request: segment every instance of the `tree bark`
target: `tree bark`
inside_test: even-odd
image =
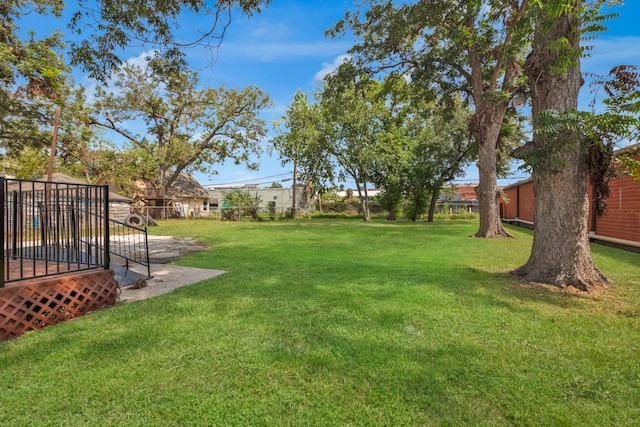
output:
[[[297,185],[296,179],[297,177],[296,162],[294,158],[293,165],[293,175],[292,196],[292,216],[294,219],[297,215],[297,203],[296,196],[297,189],[296,185]]]
[[[60,106],[56,106],[55,112],[54,123],[52,134],[52,139],[51,148],[48,166],[47,173],[47,180],[50,181],[52,180],[54,165],[57,149],[57,141],[59,124],[60,120],[61,108]]]
[[[594,264],[591,254],[588,237],[588,210],[586,150],[582,146],[579,135],[574,132],[551,137],[535,132],[540,126],[537,121],[538,114],[545,110],[555,110],[561,113],[577,108],[579,91],[582,84],[579,59],[576,54],[574,65],[561,74],[553,69],[559,63],[560,53],[549,48],[550,44],[562,38],[568,39],[576,53],[579,47],[580,27],[578,18],[569,13],[561,16],[553,21],[550,29],[545,29],[544,9],[534,39],[532,51],[527,61],[526,69],[532,98],[532,114],[534,133],[532,147],[533,151],[548,148],[549,144],[559,144],[551,153],[556,160],[546,157],[541,161],[534,162],[532,175],[535,201],[534,216],[535,229],[532,250],[528,262],[513,272],[529,281],[564,287],[570,286],[587,291],[610,282]],[[574,5],[579,6],[580,1],[576,1]]]
[[[436,207],[437,201],[440,191],[438,190],[433,190],[430,201],[430,204],[428,214],[427,222],[433,222],[434,220],[435,209]]]
[[[361,204],[361,206],[363,213],[363,221],[367,222],[371,220],[368,202],[368,192],[366,187],[367,185],[366,179],[364,182],[364,192],[361,188],[358,182],[356,180],[356,185]]]
[[[500,194],[497,184],[497,160],[496,151],[502,120],[506,106],[497,106],[493,108],[478,107],[474,120],[475,133],[478,140],[478,157],[479,183],[475,190],[478,198],[480,219],[479,231],[471,237],[487,238],[508,237],[514,237],[505,230],[502,224],[499,212],[499,200]]]

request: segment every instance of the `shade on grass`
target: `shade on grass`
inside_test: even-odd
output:
[[[478,228],[475,222],[443,221],[434,224],[313,220],[246,223],[169,220],[152,232],[199,239],[212,249],[183,258],[181,265],[228,270],[224,275],[153,299],[104,310],[0,345],[0,425],[259,425],[631,425],[640,418],[640,255],[593,245],[595,261],[616,283],[607,294],[589,297],[570,295],[521,282],[507,273],[527,260],[532,233],[514,228],[515,239],[483,240],[467,238]]]

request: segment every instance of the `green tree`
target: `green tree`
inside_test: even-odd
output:
[[[379,96],[383,89],[382,84],[365,73],[360,73],[351,63],[341,64],[336,73],[326,77],[323,83],[323,89],[319,96],[319,104],[322,114],[320,142],[324,153],[332,158],[341,170],[340,179],[347,175],[354,180],[360,201],[364,221],[370,221],[369,202],[367,184],[371,182],[375,155],[375,146],[382,131],[388,110],[384,104],[384,98]]]
[[[382,98],[387,111],[384,117],[382,130],[377,134],[375,144],[372,148],[374,152],[372,172],[372,181],[375,186],[384,189],[378,200],[382,208],[388,211],[388,220],[395,220],[405,196],[408,192],[406,187],[408,166],[413,156],[417,141],[416,135],[411,133],[409,123],[421,121],[422,112],[415,108],[429,103],[420,99],[417,103],[414,96],[416,88],[412,85],[402,76],[392,73],[385,77],[383,87],[377,96]]]
[[[247,16],[258,13],[269,4],[270,0],[228,0],[222,1],[200,0],[168,0],[151,2],[130,0],[106,1],[78,0],[80,8],[73,16],[71,27],[76,33],[83,36],[80,41],[71,43],[71,56],[73,65],[81,65],[94,78],[104,81],[123,64],[119,53],[131,45],[142,46],[153,51],[149,59],[163,60],[154,64],[164,63],[163,72],[175,73],[185,68],[185,50],[198,46],[214,50],[221,44],[234,13],[239,12]],[[188,17],[192,23],[195,16],[205,21],[202,26],[187,27],[181,23]],[[215,59],[216,52],[210,52]]]
[[[502,226],[499,216],[499,193],[497,189],[498,159],[497,153],[501,142],[500,133],[511,100],[525,88],[521,68],[530,41],[531,31],[528,10],[529,0],[426,0],[397,6],[390,0],[369,0],[367,10],[347,14],[344,20],[339,21],[328,34],[340,35],[349,27],[358,38],[358,42],[351,51],[359,62],[369,65],[372,70],[382,72],[391,69],[410,75],[413,83],[431,89],[436,86],[446,93],[458,90],[472,101],[475,109],[473,119],[469,121],[469,130],[478,144],[478,164],[480,181],[477,190],[480,207],[480,226],[476,236],[489,238],[509,235]]]
[[[535,35],[526,67],[532,102],[533,140],[521,153],[532,169],[535,198],[535,233],[530,257],[526,264],[516,270],[516,274],[530,281],[551,284],[562,287],[571,286],[584,290],[590,290],[600,285],[605,285],[610,282],[595,265],[590,252],[587,220],[589,203],[586,187],[593,150],[600,151],[601,140],[594,134],[585,134],[584,129],[579,126],[566,127],[559,133],[544,132],[545,117],[570,114],[577,115],[578,93],[583,83],[580,66],[581,46],[580,41],[584,31],[583,26],[604,2],[595,2],[587,4],[580,0],[539,0],[532,6],[536,16]]]
[[[240,217],[244,215],[250,215],[254,220],[258,216],[260,204],[262,201],[260,196],[256,193],[253,195],[247,191],[239,190],[234,190],[226,195],[224,199],[227,205],[231,209],[232,215],[236,211]]]
[[[49,150],[42,148],[26,147],[21,151],[16,153],[10,157],[6,155],[2,160],[1,167],[4,173],[14,176],[19,179],[28,179],[44,175],[47,171],[47,163],[49,159]]]
[[[638,160],[638,149],[626,154],[619,157],[620,168],[627,173],[632,177],[634,181],[640,183],[640,160]]]
[[[215,89],[199,89],[197,73],[184,71],[168,76],[160,76],[151,69],[127,64],[119,73],[115,83],[115,91],[111,92],[104,88],[98,88],[91,123],[120,135],[126,142],[126,146],[137,153],[143,166],[138,177],[150,183],[162,195],[183,171],[195,171],[212,172],[211,167],[228,159],[238,163],[245,163],[250,169],[257,166],[250,161],[250,155],[260,152],[259,141],[266,136],[265,123],[258,116],[259,112],[270,105],[269,97],[256,87],[248,87],[242,90],[221,88]]]
[[[21,28],[17,24],[25,13],[51,14],[59,16],[63,6],[62,1],[50,0],[27,1],[23,0],[6,0],[0,8],[0,145],[6,157],[17,159],[25,149],[38,151],[51,145],[51,132],[55,108],[64,103],[64,93],[67,86],[65,75],[69,70],[63,61],[62,52],[63,46],[60,33],[54,33],[39,40],[31,30],[25,38],[20,37]]]
[[[423,203],[424,196],[429,196],[428,211],[428,221],[433,222],[436,204],[442,188],[446,183],[463,174],[474,152],[474,145],[467,132],[467,123],[470,117],[468,109],[463,106],[458,99],[451,102],[436,104],[424,124],[418,125],[420,129],[417,138],[417,144],[414,150],[414,155],[408,173],[413,186],[413,190],[419,193],[414,215],[423,213],[417,208]],[[419,184],[423,188],[418,188]]]
[[[293,164],[294,171],[306,181],[306,186],[318,196],[330,187],[334,179],[334,170],[329,158],[325,156],[320,143],[320,132],[318,124],[321,120],[320,108],[315,104],[310,103],[307,95],[298,89],[292,102],[287,109],[286,114],[282,119],[274,123],[277,134],[270,142],[270,150],[278,152],[282,165]]]
[[[398,181],[389,181],[387,185],[378,196],[377,200],[381,208],[388,212],[387,219],[390,220],[397,220],[397,213],[404,199],[402,187]]]
[[[602,194],[596,198],[600,206],[598,214],[604,214],[606,198],[609,194],[608,180],[614,174],[609,171],[615,169],[614,148],[618,143],[625,141],[638,141],[640,137],[640,71],[638,66],[632,65],[621,65],[613,68],[605,79],[594,82],[598,86],[603,88],[607,96],[604,102],[606,108],[604,113],[582,112],[586,126],[585,134],[592,140],[592,147],[600,149],[596,152],[603,161],[597,162],[590,161],[590,181],[594,187],[601,188],[606,185],[605,189],[598,191]],[[635,181],[640,182],[640,160],[638,156],[638,149],[630,148],[619,154],[617,159],[618,165],[617,169],[629,174]]]
[[[433,221],[436,202],[441,188],[447,182],[462,174],[475,153],[473,141],[468,135],[467,124],[470,117],[469,109],[458,96],[448,96],[441,94],[431,101],[416,86],[400,76],[391,74],[384,81],[384,104],[388,110],[383,131],[377,137],[378,142],[373,149],[375,156],[373,172],[375,185],[385,189],[386,193],[383,199],[386,203],[399,202],[402,194],[406,195],[409,200],[407,216],[414,221],[429,209],[428,221]]]

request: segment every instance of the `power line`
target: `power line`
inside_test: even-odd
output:
[[[457,179],[454,179],[448,182],[461,183],[472,183],[479,182],[479,178],[461,178]],[[507,176],[509,177],[501,178],[496,178],[499,180],[521,180],[529,178],[529,176]]]
[[[223,186],[237,184],[246,183],[250,183],[253,181],[259,181],[267,179],[288,176],[292,174],[292,172],[287,172],[289,173],[283,173],[281,174],[262,177],[260,177],[236,181],[225,183],[217,183],[219,184],[209,183],[208,183],[204,185],[213,186]]]

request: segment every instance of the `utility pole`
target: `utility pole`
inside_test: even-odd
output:
[[[55,111],[54,126],[52,134],[52,139],[50,155],[48,166],[47,175],[47,181],[51,181],[53,172],[54,160],[56,155],[57,147],[57,140],[59,124],[60,117],[61,111],[61,107],[57,106]]]
[[[296,179],[296,162],[294,159],[293,168],[293,183],[292,192],[293,190],[292,197],[292,202],[293,206],[292,207],[292,211],[293,217],[295,217],[297,213],[296,192],[297,194]]]

